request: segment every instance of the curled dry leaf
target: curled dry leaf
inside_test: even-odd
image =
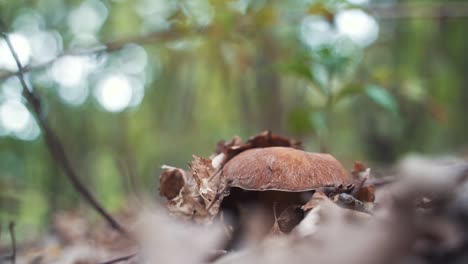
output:
[[[292,206],[287,207],[280,215],[276,220],[277,225],[280,231],[284,233],[288,233],[301,222],[305,215],[303,209],[302,211],[301,206],[296,205],[292,205]]]
[[[205,204],[198,191],[196,183],[193,178],[188,176],[188,173],[181,169],[169,166],[162,166],[163,171],[160,177],[160,194],[167,198],[166,206],[170,212],[185,219],[191,219],[200,222],[205,222],[211,220],[210,214],[206,208]],[[177,191],[181,182],[183,182],[183,186]],[[170,185],[174,182],[175,186]]]
[[[370,168],[368,168],[365,164],[360,161],[355,161],[353,167],[353,169],[351,173],[353,177],[353,179],[357,180],[361,180],[365,178],[369,178],[370,172]]]
[[[289,233],[295,227],[304,219],[305,214],[301,207],[297,205],[288,206],[277,218],[277,216],[275,207],[273,208],[275,221],[270,231],[270,234],[275,235],[281,235]]]
[[[194,179],[197,185],[197,188],[200,194],[206,202],[211,202],[215,198],[219,184],[219,178],[210,178],[214,175],[215,171],[214,167],[212,165],[212,160],[194,155],[193,154],[193,159],[189,166],[191,170],[193,179]]]
[[[356,193],[355,198],[360,201],[367,202],[371,202],[371,203],[375,201],[375,194],[376,190],[375,186],[371,185],[367,185],[360,188],[358,192]]]
[[[372,184],[365,184],[371,177],[370,173],[370,169],[360,161],[355,161],[353,169],[351,173],[355,182],[356,187],[352,195],[358,200],[364,202],[375,202],[375,186]]]
[[[185,185],[184,174],[183,170],[167,166],[163,166],[163,172],[160,176],[160,195],[165,197],[170,200],[176,197],[180,192]]]
[[[240,153],[249,149],[258,148],[263,148],[279,146],[284,147],[288,147],[298,149],[302,149],[301,142],[296,140],[290,139],[274,134],[270,131],[265,131],[261,133],[252,137],[244,143],[242,143],[242,139],[236,135],[233,139],[226,143],[224,141],[220,141],[217,145],[216,152],[210,157],[214,160],[215,156],[222,161],[220,163],[214,163],[220,167],[232,158]]]

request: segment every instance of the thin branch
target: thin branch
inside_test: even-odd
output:
[[[459,1],[457,2],[425,3],[414,3],[382,4],[371,4],[363,9],[380,19],[388,20],[395,19],[428,19],[451,18],[464,18],[468,17],[468,3]]]
[[[15,224],[12,220],[9,225],[9,229],[11,241],[12,251],[10,256],[11,262],[13,264],[17,263],[16,262],[16,242],[15,229]]]
[[[386,177],[378,178],[373,178],[369,179],[364,183],[363,187],[369,186],[371,185],[377,187],[381,187],[386,185],[395,183],[398,179],[394,176],[384,176]]]
[[[371,4],[363,9],[380,19],[386,20],[399,19],[424,19],[453,18],[463,18],[468,17],[468,3],[464,2],[448,2],[440,4],[420,4],[410,3],[388,4]],[[157,41],[174,40],[188,31],[178,28],[163,32],[154,32],[144,35],[133,36],[112,41],[86,49],[81,49],[63,52],[53,59],[44,63],[31,66],[25,66],[23,72],[35,71],[47,68],[60,58],[68,55],[72,56],[89,55],[104,52],[110,52],[120,50],[126,45],[132,43],[145,45]],[[0,73],[0,81],[19,74],[19,72],[8,72]]]
[[[99,263],[100,264],[112,264],[128,260],[136,256],[136,253],[132,253],[132,254],[125,256],[121,257],[111,260]]]
[[[406,19],[427,19],[450,18],[464,18],[468,17],[468,3],[459,1],[460,2],[428,3],[414,3],[380,4],[371,4],[362,8],[378,18],[383,20]],[[156,41],[172,40],[188,32],[179,28],[175,28],[164,32],[153,32],[143,35],[133,36],[112,41],[86,49],[82,49],[63,52],[53,59],[44,63],[36,65],[24,67],[24,72],[34,71],[43,69],[51,65],[60,58],[69,55],[73,55],[77,56],[94,54],[104,52],[109,52],[122,49],[124,46],[131,43],[142,44],[142,45],[152,43]],[[19,72],[5,72],[0,75],[0,81],[19,74]]]
[[[106,220],[113,229],[128,237],[128,234],[124,228],[107,212],[87,189],[83,183],[80,180],[77,174],[73,168],[62,144],[58,137],[49,124],[48,121],[42,111],[40,101],[34,90],[29,88],[24,77],[24,69],[13,46],[7,33],[3,32],[2,34],[18,67],[18,77],[23,88],[23,95],[25,98],[31,111],[35,117],[43,133],[46,144],[53,158],[63,170],[75,189],[85,200],[92,207]]]
[[[225,196],[226,196],[226,192],[230,189],[232,182],[232,180],[230,179],[228,179],[225,184],[223,188],[219,191],[219,188],[217,191],[214,198],[213,199],[208,206],[206,210],[209,211],[214,204],[221,198]]]
[[[67,56],[81,56],[88,55],[97,54],[105,52],[110,52],[117,51],[121,49],[126,45],[131,43],[144,45],[158,41],[164,41],[173,40],[180,36],[184,35],[185,31],[180,28],[175,27],[169,31],[161,32],[152,32],[148,34],[129,37],[107,42],[103,44],[95,46],[90,48],[73,50],[69,51],[65,51],[61,53],[56,57],[44,63],[39,64],[31,66],[27,66],[23,67],[23,73],[45,69],[61,58]],[[8,78],[13,76],[17,76],[21,73],[18,71],[14,72],[6,72],[0,75],[0,81]]]

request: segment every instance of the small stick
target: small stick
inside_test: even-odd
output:
[[[132,254],[125,256],[114,259],[107,261],[99,263],[100,264],[112,264],[128,260],[136,256],[136,253],[132,253]]]
[[[209,177],[207,181],[209,182],[222,171],[222,167],[221,167],[217,169],[214,174]]]
[[[227,180],[224,187],[223,187],[221,191],[218,191],[218,189],[214,198],[210,203],[206,210],[209,211],[214,204],[221,198],[221,194],[223,194],[230,188],[231,180]]]
[[[17,263],[16,262],[16,239],[15,232],[14,227],[15,229],[15,224],[12,220],[9,225],[9,229],[11,241],[12,251],[10,256],[11,262],[13,264]]]

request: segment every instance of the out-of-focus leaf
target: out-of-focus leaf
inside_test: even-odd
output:
[[[364,88],[365,87],[361,85],[356,83],[352,83],[345,86],[345,87],[338,91],[334,97],[334,103],[337,103],[343,99],[345,99],[355,95],[357,95],[363,92]]]
[[[376,103],[388,111],[394,114],[398,114],[398,109],[397,104],[394,98],[385,88],[375,85],[368,85],[365,87],[365,91],[368,97],[371,99]]]
[[[320,132],[326,130],[327,126],[326,117],[324,113],[322,112],[315,112],[311,115],[310,119],[316,132]]]
[[[317,63],[319,63],[326,67],[328,71],[336,73],[341,73],[348,66],[351,61],[351,57],[345,55],[337,52],[336,47],[332,45],[325,45],[314,52],[313,57]]]
[[[314,78],[309,67],[306,62],[300,61],[292,61],[289,63],[281,65],[281,68],[285,70],[295,74],[301,77],[314,82]]]
[[[298,76],[311,82],[314,85],[311,87],[316,88],[317,92],[318,91],[323,95],[327,94],[326,93],[325,89],[320,81],[316,78],[315,74],[313,74],[310,63],[306,61],[296,60],[292,60],[291,62],[286,64],[280,65],[280,68],[284,70],[292,73]]]
[[[334,14],[333,11],[328,8],[323,4],[325,3],[315,2],[308,7],[307,13],[313,15],[320,15],[324,17],[330,22],[332,22],[334,18]]]
[[[298,134],[306,134],[312,131],[313,131],[313,124],[311,123],[311,119],[309,118],[311,110],[309,107],[301,106],[296,106],[295,108],[291,110],[288,116],[288,124],[289,128],[293,133]]]

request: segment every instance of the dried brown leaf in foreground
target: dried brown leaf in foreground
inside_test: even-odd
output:
[[[224,233],[222,227],[218,223],[214,223],[208,226],[199,225],[185,221],[180,221],[178,218],[167,216],[164,209],[156,207],[145,210],[142,212],[134,226],[135,233],[141,246],[140,255],[143,263],[173,263],[178,264],[195,263],[204,263],[215,254],[219,254],[224,238]]]
[[[166,197],[166,198],[170,200],[178,196],[182,188],[184,187],[185,183],[184,176],[184,172],[181,170],[173,168],[173,169],[166,168],[163,172],[160,177],[160,190],[159,194]]]

